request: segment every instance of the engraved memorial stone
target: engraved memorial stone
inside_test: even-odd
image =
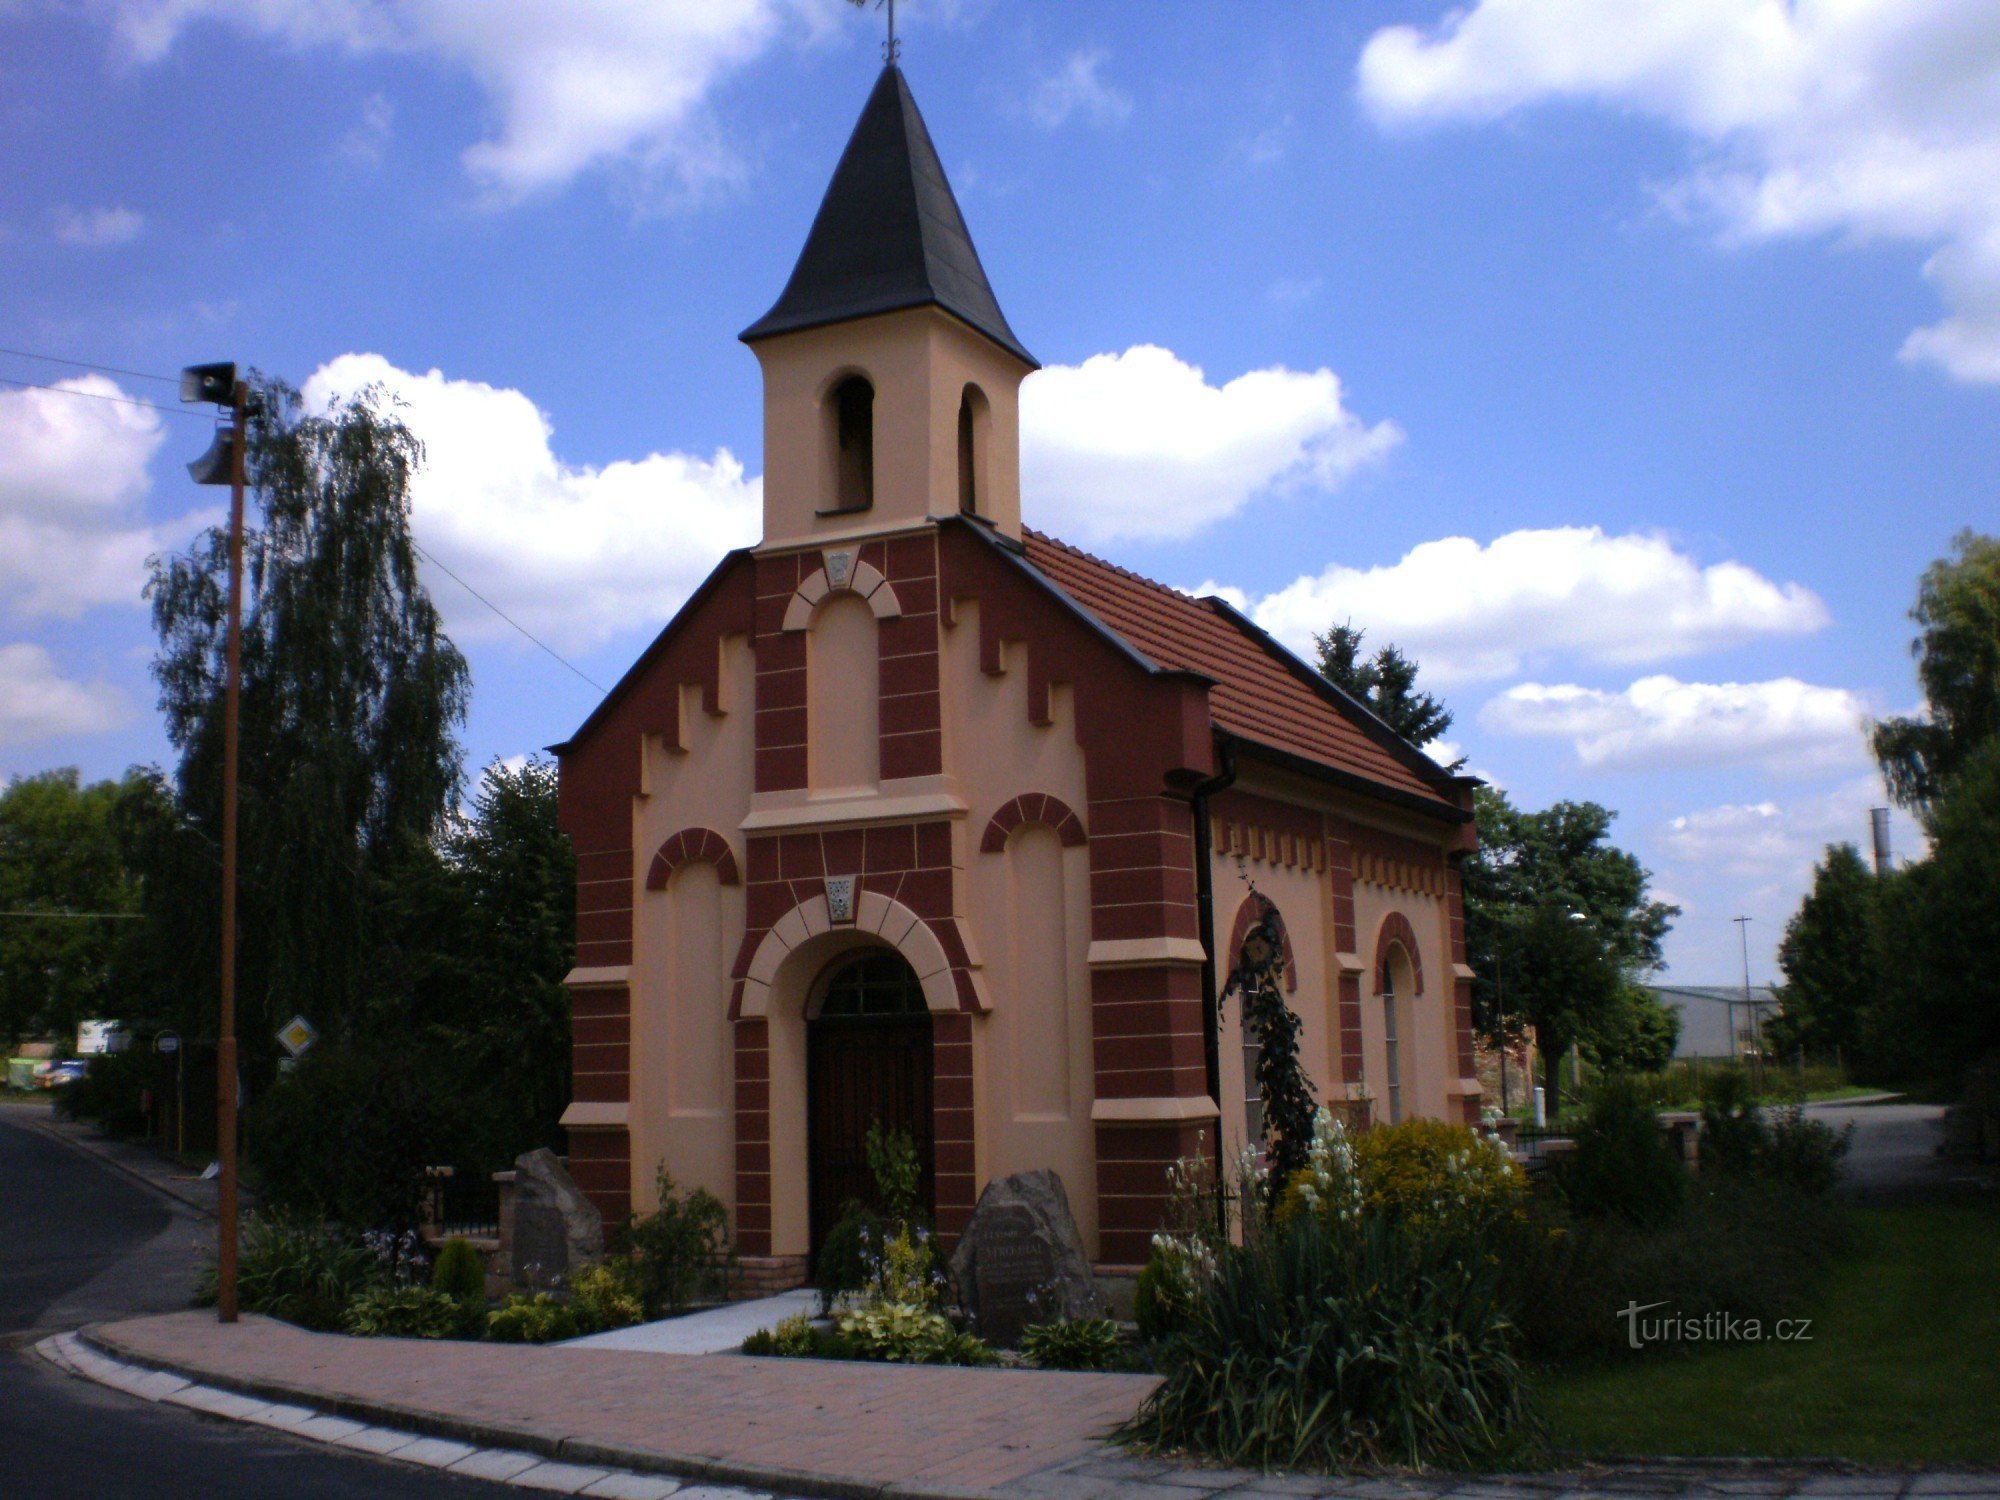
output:
[[[600,1259],[603,1252],[602,1216],[585,1198],[553,1152],[543,1148],[517,1158],[511,1270],[517,1287],[548,1288],[559,1286],[571,1269]]]
[[[1051,1170],[1040,1170],[997,1180],[986,1188],[952,1258],[952,1271],[980,1337],[997,1344],[1014,1346],[1028,1325],[1103,1315],[1102,1303],[1059,1176]]]

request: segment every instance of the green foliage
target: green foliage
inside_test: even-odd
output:
[[[1579,1039],[1584,1055],[1601,1070],[1625,1073],[1657,1072],[1671,1065],[1680,1030],[1680,1014],[1660,1001],[1650,989],[1629,983],[1622,986],[1618,999],[1588,1035]]]
[[[239,1306],[321,1332],[342,1329],[348,1305],[362,1292],[389,1284],[391,1276],[380,1257],[356,1235],[336,1226],[267,1212],[245,1216],[242,1226],[238,1267]],[[202,1305],[212,1305],[216,1297],[216,1272],[211,1264],[196,1295]]]
[[[1850,1149],[1853,1126],[1838,1134],[1822,1122],[1808,1118],[1800,1105],[1782,1107],[1769,1122],[1761,1169],[1765,1176],[1778,1180],[1795,1191],[1811,1197],[1827,1197],[1839,1183],[1842,1160]]]
[[[1802,1049],[1819,1055],[1839,1051],[1852,1058],[1864,1052],[1864,1027],[1881,988],[1873,932],[1881,887],[1853,845],[1830,845],[1814,873],[1813,886],[1786,927],[1777,958],[1785,977],[1779,1012],[1764,1028],[1765,1042],[1780,1056]]]
[[[149,1087],[171,1086],[171,1067],[164,1067],[158,1053],[135,1047],[120,1053],[109,1053],[91,1057],[85,1077],[55,1090],[54,1106],[68,1118],[91,1121],[111,1135],[135,1135],[145,1130],[148,1120],[142,1109],[142,1092]]]
[[[1882,883],[1876,932],[1881,998],[1866,1027],[1868,1059],[1881,1075],[1954,1092],[1966,1067],[2000,1047],[2000,1009],[1991,972],[1992,955],[2000,950],[2000,737],[1966,756],[1947,791],[1924,818],[1932,849],[1928,859]]]
[[[815,1357],[817,1350],[814,1325],[811,1317],[803,1312],[785,1318],[772,1328],[755,1330],[745,1341],[741,1349],[744,1354],[771,1357]]]
[[[1480,848],[1463,863],[1467,954],[1474,971],[1474,1023],[1491,1039],[1521,1040],[1523,1027],[1536,1024],[1516,999],[1516,968],[1522,964],[1547,969],[1530,951],[1532,941],[1545,933],[1526,930],[1538,911],[1581,912],[1620,978],[1628,984],[1661,964],[1661,943],[1679,909],[1649,898],[1649,875],[1636,858],[1607,842],[1614,812],[1596,803],[1560,801],[1541,811],[1518,810],[1497,788],[1479,787],[1474,793]],[[1561,1043],[1591,1040],[1597,1019],[1610,1010],[1594,991],[1595,1005],[1581,1017],[1593,1023],[1560,1038]]]
[[[359,1336],[430,1339],[477,1337],[483,1318],[483,1304],[470,1310],[465,1302],[431,1286],[373,1286],[355,1297],[345,1311],[343,1326],[347,1333]]]
[[[446,1108],[408,1050],[396,1045],[367,1046],[321,1043],[253,1105],[246,1116],[245,1139],[261,1200],[280,1211],[365,1228],[405,1229],[418,1223],[426,1185],[425,1168],[433,1164],[441,1140],[449,1133]]]
[[[1365,632],[1346,622],[1315,637],[1320,674],[1364,704],[1410,744],[1423,747],[1448,732],[1454,715],[1432,694],[1415,690],[1418,665],[1393,645],[1386,645],[1366,660],[1361,655]]]
[[[75,767],[16,778],[0,787],[0,909],[12,913],[126,913],[136,910],[139,888],[120,839],[115,814],[118,802],[138,773],[129,773],[125,784],[105,781],[84,785]],[[31,918],[15,915],[0,923],[0,1044],[9,1047],[24,1034],[51,1034],[73,1038],[80,1019],[129,1016],[138,997],[119,981],[135,934],[134,923],[95,916]]]
[[[857,1201],[850,1201],[827,1234],[814,1265],[815,1285],[820,1294],[823,1311],[830,1310],[836,1300],[844,1294],[860,1290],[868,1281],[874,1258],[891,1233],[888,1221],[871,1209]]]
[[[870,1123],[866,1135],[866,1151],[869,1167],[886,1217],[898,1223],[910,1223],[917,1214],[921,1184],[921,1165],[915,1142],[908,1131],[896,1127],[884,1128],[878,1119]]]
[[[477,1250],[465,1238],[453,1236],[442,1245],[432,1268],[432,1286],[445,1295],[465,1301],[485,1301],[485,1270],[483,1261]]]
[[[1461,1126],[1423,1117],[1360,1132],[1352,1141],[1353,1168],[1363,1213],[1384,1215],[1415,1231],[1462,1236],[1481,1234],[1495,1224],[1521,1211],[1527,1190],[1524,1174],[1503,1145]],[[1322,1203],[1339,1203],[1339,1195],[1322,1186],[1316,1195]]]
[[[1706,1081],[1701,1111],[1700,1152],[1703,1171],[1748,1175],[1757,1169],[1767,1144],[1767,1133],[1750,1080],[1742,1070],[1718,1070]]]
[[[842,1310],[837,1320],[838,1333],[851,1345],[853,1357],[891,1362],[926,1364],[987,1364],[995,1358],[985,1344],[975,1337],[958,1332],[939,1308],[943,1279],[929,1234],[906,1224],[885,1243],[857,1305]]]
[[[1625,1079],[1612,1078],[1599,1085],[1590,1099],[1584,1123],[1577,1133],[1575,1152],[1562,1163],[1557,1176],[1563,1195],[1575,1213],[1585,1218],[1617,1218],[1642,1229],[1657,1229],[1671,1222],[1680,1211],[1688,1189],[1688,1173],[1669,1145],[1652,1108],[1638,1088]]]
[[[1527,1419],[1513,1329],[1499,1304],[1493,1259],[1445,1237],[1413,1235],[1384,1215],[1347,1222],[1300,1214],[1246,1244],[1226,1246],[1187,1323],[1160,1350],[1165,1378],[1122,1435],[1157,1450],[1192,1450],[1230,1465],[1292,1469],[1334,1469],[1360,1464],[1471,1464],[1483,1459],[1520,1430]]]
[[[486,1337],[493,1342],[537,1344],[562,1341],[579,1336],[580,1328],[574,1308],[545,1292],[531,1294],[511,1293],[499,1307],[488,1313],[486,1321]]]
[[[1570,908],[1547,901],[1528,910],[1509,930],[1506,980],[1507,1004],[1533,1029],[1542,1058],[1549,1115],[1559,1114],[1561,1099],[1555,1076],[1556,1064],[1572,1043],[1615,1026],[1627,990],[1606,935]]]
[[[643,1293],[636,1267],[628,1258],[613,1257],[604,1261],[578,1268],[569,1274],[567,1282],[580,1331],[592,1333],[631,1326],[646,1319]]]
[[[1157,1244],[1137,1279],[1134,1300],[1134,1318],[1141,1337],[1150,1342],[1156,1342],[1168,1336],[1182,1324],[1189,1310],[1190,1299],[1181,1292],[1181,1280],[1174,1267],[1168,1263],[1170,1253]]]
[[[271,1033],[293,1010],[308,1014],[330,1038],[370,1020],[371,894],[405,850],[435,837],[460,790],[458,729],[466,709],[470,675],[421,583],[410,523],[410,486],[423,449],[378,390],[365,392],[312,415],[282,382],[259,379],[246,456],[256,500],[246,539],[242,657],[240,1033],[252,1064],[271,1060]],[[178,800],[188,836],[211,847],[219,836],[227,537],[217,527],[187,551],[155,560],[147,592],[161,648],[154,666],[167,735],[179,753]],[[190,930],[214,931],[213,919]]]
[[[1261,1103],[1262,1133],[1274,1180],[1283,1183],[1304,1166],[1312,1135],[1315,1110],[1312,1085],[1299,1055],[1300,1019],[1284,999],[1284,959],[1286,940],[1281,915],[1267,902],[1264,913],[1244,939],[1235,969],[1229,974],[1222,998],[1240,995],[1245,1025],[1255,1031],[1259,1043],[1255,1077]],[[1265,1198],[1266,1213],[1276,1211],[1276,1197]]]
[[[1105,1318],[1069,1319],[1026,1327],[1023,1331],[1021,1349],[1029,1363],[1041,1369],[1080,1371],[1100,1371],[1114,1369],[1121,1360],[1121,1347],[1116,1324]]]
[[[694,1302],[719,1297],[731,1258],[726,1207],[711,1192],[700,1188],[682,1194],[663,1164],[658,1170],[656,1185],[659,1207],[649,1215],[630,1215],[619,1237],[620,1248],[630,1258],[633,1285],[648,1318],[677,1315]]]
[[[1923,574],[1911,617],[1922,629],[1912,648],[1925,698],[1925,711],[1918,717],[1892,717],[1875,725],[1871,743],[1894,797],[1907,808],[1928,809],[1944,796],[1973,753],[2000,738],[2000,540],[1967,529],[1953,539],[1954,556],[1938,560]]]

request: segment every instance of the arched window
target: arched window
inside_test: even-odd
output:
[[[842,380],[831,395],[835,448],[835,479],[834,510],[842,511],[869,509],[873,500],[873,386],[858,374]]]
[[[989,408],[985,394],[975,385],[967,384],[962,394],[957,427],[959,490],[959,511],[967,515],[978,515],[983,489],[981,465],[985,455]]]
[[[1388,1123],[1397,1124],[1404,1118],[1403,1089],[1406,1069],[1404,1051],[1409,1039],[1403,1034],[1415,988],[1414,975],[1409,956],[1399,943],[1384,948],[1380,966],[1379,990],[1383,1019],[1385,1077],[1384,1084]]]

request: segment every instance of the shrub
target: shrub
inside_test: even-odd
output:
[[[544,1291],[531,1296],[519,1293],[512,1294],[487,1317],[486,1335],[492,1341],[510,1343],[543,1343],[561,1341],[579,1336],[576,1314],[572,1308]]]
[[[336,1226],[271,1214],[252,1214],[243,1220],[238,1267],[239,1306],[321,1332],[341,1329],[349,1303],[367,1289],[390,1284],[385,1269],[373,1250],[357,1237]],[[212,1264],[205,1273],[196,1298],[203,1305],[213,1305],[217,1296],[217,1272]]]
[[[629,1216],[619,1238],[633,1268],[633,1283],[647,1317],[673,1316],[685,1310],[692,1302],[719,1297],[731,1258],[725,1205],[709,1191],[699,1188],[683,1195],[663,1165],[657,1174],[658,1207],[652,1214]]]
[[[1364,1463],[1469,1463],[1491,1453],[1526,1421],[1512,1327],[1499,1304],[1491,1259],[1382,1215],[1331,1224],[1318,1215],[1296,1215],[1264,1237],[1224,1249],[1184,1328],[1162,1348],[1165,1379],[1123,1431],[1125,1438],[1162,1450],[1190,1449],[1236,1466],[1325,1469]]]
[[[851,1343],[856,1357],[893,1362],[931,1364],[982,1364],[994,1362],[991,1350],[976,1337],[958,1332],[939,1308],[943,1279],[928,1234],[906,1225],[885,1244],[858,1306],[840,1313],[837,1331]]]
[[[1705,1081],[1701,1114],[1700,1152],[1703,1169],[1729,1173],[1753,1172],[1766,1144],[1766,1130],[1749,1076],[1740,1070],[1719,1071]]]
[[[172,1072],[161,1067],[161,1058],[150,1048],[134,1046],[123,1052],[101,1054],[90,1058],[84,1078],[54,1089],[54,1108],[66,1117],[93,1122],[107,1134],[118,1136],[140,1135],[148,1128],[149,1120],[142,1106],[142,1093],[148,1088],[171,1087]]]
[[[343,1321],[344,1330],[352,1335],[424,1339],[477,1336],[479,1319],[469,1318],[466,1304],[444,1292],[426,1286],[375,1287],[362,1292],[347,1307]]]
[[[291,1214],[349,1224],[355,1228],[408,1229],[417,1225],[426,1188],[425,1168],[438,1160],[447,1133],[441,1109],[408,1050],[394,1047],[364,1049],[335,1043],[319,1046],[250,1106],[244,1123],[246,1152],[262,1203]]]
[[[1063,1319],[1053,1323],[1029,1326],[1023,1331],[1021,1348],[1028,1362],[1038,1368],[1055,1370],[1096,1371],[1112,1369],[1119,1361],[1122,1352],[1116,1326],[1109,1318]]]
[[[872,1261],[890,1237],[889,1223],[878,1214],[858,1201],[849,1201],[828,1232],[814,1265],[815,1286],[819,1293],[822,1313],[830,1310],[842,1295],[862,1290],[869,1278]]]
[[[1167,1263],[1167,1257],[1157,1242],[1151,1256],[1137,1278],[1134,1299],[1134,1318],[1141,1337],[1149,1341],[1157,1341],[1169,1336],[1184,1321],[1190,1300],[1182,1293],[1177,1269]]]
[[[1600,1085],[1591,1096],[1583,1124],[1576,1134],[1576,1150],[1559,1166],[1558,1183],[1572,1210],[1588,1219],[1614,1216],[1642,1228],[1658,1228],[1670,1222],[1680,1210],[1689,1179],[1641,1092],[1624,1079],[1613,1078]]]
[[[448,1239],[441,1248],[432,1269],[432,1286],[440,1292],[463,1301],[485,1302],[485,1270],[483,1261],[477,1250],[464,1238],[455,1236]]]
[[[900,1224],[912,1222],[917,1217],[921,1182],[921,1163],[914,1140],[908,1131],[895,1127],[884,1128],[879,1120],[871,1122],[866,1135],[866,1154],[871,1173],[886,1216]]]
[[[630,1326],[645,1320],[645,1308],[632,1261],[621,1258],[579,1267],[568,1275],[568,1287],[580,1332],[592,1333]]]
[[[782,1319],[774,1328],[756,1330],[743,1343],[742,1352],[746,1354],[776,1357],[812,1357],[817,1353],[816,1332],[811,1318],[804,1312]]]
[[[1779,1111],[1769,1124],[1759,1169],[1765,1174],[1808,1196],[1825,1197],[1837,1186],[1841,1172],[1841,1162],[1851,1147],[1852,1124],[1839,1134],[1823,1123],[1806,1117],[1802,1106],[1790,1105]]]
[[[1480,1136],[1465,1126],[1414,1117],[1397,1124],[1364,1131],[1353,1140],[1352,1153],[1365,1214],[1385,1214],[1419,1229],[1471,1234],[1520,1210],[1526,1195],[1526,1180],[1508,1150],[1496,1140]],[[1321,1111],[1329,1129],[1340,1129],[1328,1111]]]

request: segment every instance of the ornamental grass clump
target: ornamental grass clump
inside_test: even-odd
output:
[[[1513,1332],[1496,1295],[1494,1267],[1453,1239],[1419,1235],[1384,1215],[1342,1221],[1299,1214],[1248,1244],[1227,1246],[1185,1322],[1161,1347],[1164,1381],[1124,1430],[1124,1437],[1157,1451],[1193,1451],[1231,1465],[1332,1470],[1361,1466],[1475,1463],[1516,1435],[1526,1420]]]
[[[1167,1329],[1154,1345],[1164,1381],[1122,1434],[1127,1440],[1161,1451],[1191,1451],[1234,1465],[1335,1470],[1363,1466],[1474,1463],[1515,1439],[1527,1423],[1515,1329],[1501,1298],[1501,1246],[1524,1212],[1526,1186],[1505,1150],[1462,1128],[1417,1121],[1351,1138],[1337,1117],[1318,1110],[1302,1166],[1286,1183],[1248,1182],[1240,1196],[1242,1242],[1224,1239],[1217,1220],[1155,1239],[1150,1321]],[[1276,1222],[1266,1226],[1256,1206],[1274,1204]]]
[[[1029,1364],[1040,1369],[1076,1371],[1101,1371],[1115,1368],[1121,1357],[1122,1351],[1116,1324],[1108,1318],[1081,1318],[1028,1326],[1022,1332],[1021,1349]]]

